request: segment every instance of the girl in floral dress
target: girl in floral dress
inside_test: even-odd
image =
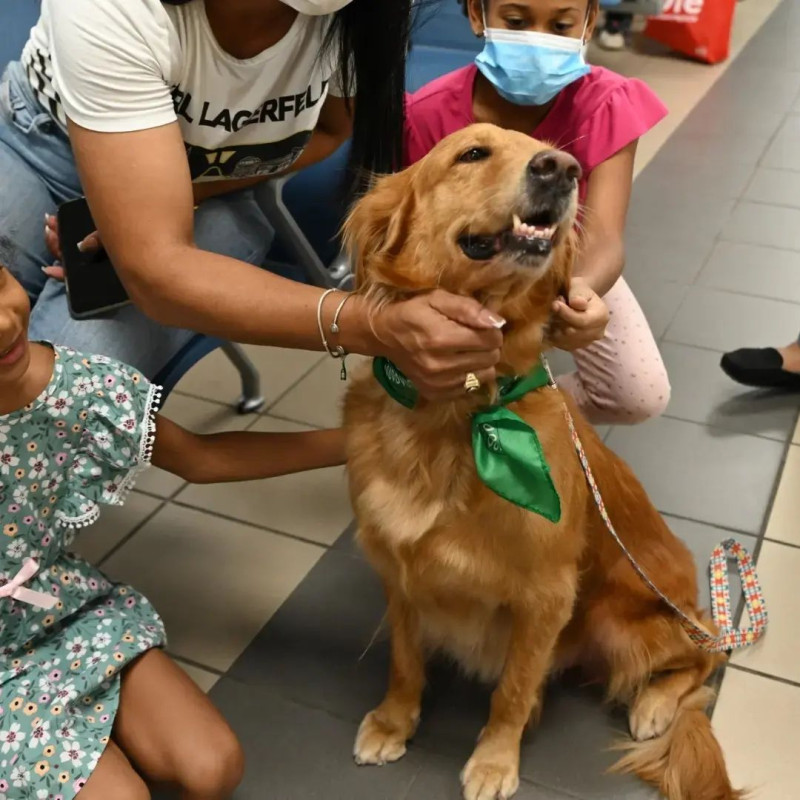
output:
[[[130,587],[110,582],[101,572],[68,551],[77,530],[96,521],[102,504],[122,504],[138,472],[152,462],[190,481],[206,482],[253,479],[343,463],[343,443],[340,431],[281,434],[232,433],[197,437],[157,414],[159,390],[130,368],[101,356],[82,356],[70,350],[27,341],[29,306],[26,294],[7,269],[0,266],[0,753],[0,800],[107,800],[145,800],[151,796],[144,781],[177,786],[184,800],[221,800],[229,796],[242,776],[242,755],[237,739],[205,696],[163,652],[164,626],[148,600]]]

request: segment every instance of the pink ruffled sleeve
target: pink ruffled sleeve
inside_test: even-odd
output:
[[[598,107],[587,118],[581,127],[573,145],[569,148],[582,165],[586,174],[650,130],[667,115],[668,110],[651,89],[640,80],[629,79],[614,87],[601,101]]]

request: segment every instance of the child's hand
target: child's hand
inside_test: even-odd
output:
[[[552,305],[555,316],[548,339],[552,345],[560,349],[571,351],[583,348],[603,337],[609,320],[608,308],[603,300],[589,285],[584,278],[572,278],[568,299],[560,298]]]
[[[44,238],[49,251],[58,262],[62,261],[62,255],[57,217],[53,215],[45,214]],[[101,245],[98,232],[94,232],[85,238],[79,245],[80,250],[97,250]],[[48,276],[60,281],[64,281],[64,268],[58,264],[42,267],[43,272]]]

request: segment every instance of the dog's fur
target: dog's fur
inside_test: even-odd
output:
[[[487,395],[443,403],[420,402],[412,412],[393,401],[366,372],[355,380],[344,403],[352,500],[358,516],[360,544],[385,583],[393,657],[388,692],[383,702],[362,721],[354,748],[357,762],[381,764],[401,758],[418,722],[427,654],[436,650],[452,656],[469,672],[496,683],[489,720],[461,777],[466,800],[492,800],[511,797],[518,787],[519,740],[527,723],[538,716],[546,676],[555,670],[579,666],[590,679],[605,683],[610,698],[630,705],[631,747],[618,766],[658,786],[670,800],[734,800],[743,796],[732,788],[704,707],[709,695],[703,684],[723,659],[695,648],[670,612],[639,579],[606,530],[594,506],[564,420],[562,402],[569,405],[614,525],[639,562],[674,602],[709,629],[712,622],[699,609],[695,565],[686,547],[670,532],[628,466],[607,448],[564,393],[547,388],[529,394],[511,407],[537,430],[562,502],[562,518],[556,525],[498,497],[481,483],[474,468],[469,418],[488,399]],[[507,230],[513,213],[525,214],[537,199],[525,175],[531,157],[549,148],[525,135],[478,124],[446,138],[423,160],[402,173],[382,178],[354,209],[345,227],[346,241],[356,261],[359,290],[386,302],[438,287],[477,299],[507,320],[500,373],[526,374],[539,359],[552,303],[567,284],[577,245],[573,231],[577,203],[573,189],[550,256],[531,260],[502,250],[488,261],[467,258],[456,243],[462,234]],[[484,148],[480,159],[458,160],[470,148]]]

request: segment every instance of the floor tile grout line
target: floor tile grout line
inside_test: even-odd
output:
[[[743,529],[739,529],[702,520],[667,511],[658,510],[660,514],[678,520],[698,524],[718,530],[723,533],[743,535],[755,539],[758,535],[752,532]]]
[[[788,548],[800,550],[800,544],[777,539],[764,535],[764,543],[768,543],[788,547]]]
[[[799,689],[800,689],[800,682],[789,679],[733,663],[727,663],[726,670],[730,669],[756,676]]]
[[[703,351],[717,353],[721,355],[727,351],[711,347],[694,343],[667,338],[667,334],[665,334],[658,338],[658,343],[663,344],[678,345]]]
[[[549,786],[529,779],[524,776],[520,776],[520,783],[535,789],[550,791],[555,791],[566,800],[586,800],[579,795],[574,794],[563,789]]]
[[[660,418],[667,418],[687,424],[695,426],[725,433],[732,433],[729,429],[719,425],[691,420],[687,420],[674,417],[670,417],[666,414],[662,414]],[[755,439],[761,439],[765,438],[756,434],[734,431],[737,436],[743,436]],[[767,440],[780,444],[786,444],[780,440],[771,439]],[[626,427],[624,426],[616,426],[619,427]]]
[[[743,195],[741,200],[749,204],[762,206],[772,208],[786,209],[796,211],[800,213],[800,205],[794,205],[787,203],[782,203],[757,199]],[[790,248],[784,248],[773,246],[772,249],[785,250],[789,252],[797,252]],[[800,169],[796,173],[800,179]],[[787,170],[774,170],[783,173]],[[754,180],[756,172],[754,173],[753,178]]]
[[[96,566],[102,569],[103,565],[126,544],[148,523],[164,508],[171,502],[168,499],[158,498],[160,501],[156,507],[148,514],[143,518],[118,542],[102,557],[97,561]]]
[[[268,410],[283,398],[286,394],[290,392],[323,362],[322,354],[320,354],[320,359],[308,368],[285,389],[271,402],[267,397],[263,410],[251,415],[257,419],[260,416],[268,414]],[[218,399],[200,395],[176,387],[174,393],[181,396],[197,400],[230,409],[235,407],[231,402],[218,400]]]
[[[320,352],[320,358],[308,369],[292,384],[274,399],[271,403],[267,403],[260,413],[262,415],[269,415],[270,410],[273,408],[282,400],[313,372],[325,361],[325,354]]]
[[[714,240],[716,245],[717,241],[732,244],[736,244],[762,248],[775,251],[795,254],[800,251],[796,248],[781,246],[764,242],[763,241],[755,242],[736,240],[727,238],[723,235],[721,235],[718,240]],[[753,201],[745,200],[745,202],[751,202]],[[744,200],[740,197],[740,201]]]
[[[727,287],[710,283],[695,283],[693,284],[680,284],[689,287],[695,286],[701,289],[709,289],[713,291],[757,299],[781,302],[800,306],[800,298],[796,301],[792,300],[787,300],[771,295],[748,292],[731,289]],[[781,251],[796,255],[800,254],[800,251]]]
[[[260,415],[260,419],[272,419],[306,427],[313,430],[324,430],[327,426],[314,423],[280,414],[276,414],[271,412],[266,412]]]
[[[239,524],[261,532],[272,534],[299,542],[317,547],[324,551],[331,549],[332,545],[323,543],[306,537],[301,536],[277,529],[259,525],[242,519],[215,511],[191,505],[191,504],[173,499],[168,502],[175,507],[189,510],[215,518]]]
[[[757,565],[758,560],[767,531],[778,492],[783,476],[788,458],[792,448],[791,435],[786,443],[785,443],[777,474],[773,484],[772,491],[767,505],[753,556],[754,561]],[[800,418],[800,412],[795,417],[795,424],[792,430],[796,430],[797,422]],[[739,605],[743,608],[743,597]]]
[[[153,499],[161,501],[167,500],[168,498],[158,494],[151,490],[146,490],[135,487],[130,491],[134,495],[142,495],[150,499]]]
[[[751,297],[757,300],[771,300],[776,303],[780,303],[787,306],[800,306],[800,302],[796,302],[793,300],[783,300],[778,297],[771,297],[750,292],[739,292],[734,289],[729,289],[723,286],[714,287],[701,283],[686,283],[682,286],[695,286],[701,289],[710,289],[716,292],[722,292],[725,294],[732,294],[738,297]],[[726,242],[729,244],[748,244],[748,242],[734,242],[727,239],[719,239],[714,242],[715,247],[720,242]],[[785,253],[789,253],[800,254],[800,250],[787,250],[780,248],[771,248],[775,250],[781,249]],[[705,269],[711,256],[710,255],[696,277],[700,277],[700,273]]]
[[[794,97],[794,99],[788,111],[783,116],[773,135],[769,141],[757,163],[757,168],[768,168],[764,163],[764,159],[771,148],[778,138],[781,132],[784,128],[790,116],[793,115],[792,109],[800,93]],[[787,170],[793,172],[795,170]]]
[[[791,439],[794,429],[781,438],[774,436],[769,436],[762,433],[752,432],[739,429],[718,424],[714,425],[703,422],[697,423],[697,420],[693,420],[683,416],[672,414],[668,410],[660,416],[663,418],[674,420],[674,421],[694,423],[723,430],[732,434],[749,436],[766,441],[774,442],[780,444],[785,443],[787,437]]]
[[[222,670],[205,664],[189,657],[184,656],[174,652],[168,648],[164,652],[177,662],[185,664],[192,667],[212,674],[219,678],[224,678],[227,674],[227,670]],[[250,641],[247,645],[249,648]]]
[[[665,344],[676,345],[706,352],[710,352],[714,353],[723,354],[725,351],[701,345],[675,340],[669,340],[662,336],[659,341],[660,344]]]
[[[186,398],[196,400],[231,410],[235,410],[235,405],[228,401],[221,401],[215,398],[200,395],[176,388],[170,394],[174,394]],[[253,415],[257,417],[258,413]],[[245,415],[237,415],[238,416],[247,416]]]
[[[699,269],[695,278],[689,282],[665,279],[659,279],[663,284],[687,288],[696,287],[726,294],[757,299],[771,300],[786,305],[796,306],[800,305],[800,301],[789,300],[771,295],[760,294],[734,289],[724,286],[702,283],[698,283],[697,280],[705,269],[717,244],[722,243],[753,247],[761,249],[766,249],[796,256],[800,250],[773,247],[760,243],[744,242],[725,239],[715,239],[708,256],[704,259],[703,264]],[[658,275],[650,276],[643,275],[647,278],[658,278]],[[671,319],[669,325],[673,324]],[[800,212],[800,208],[796,209]]]

